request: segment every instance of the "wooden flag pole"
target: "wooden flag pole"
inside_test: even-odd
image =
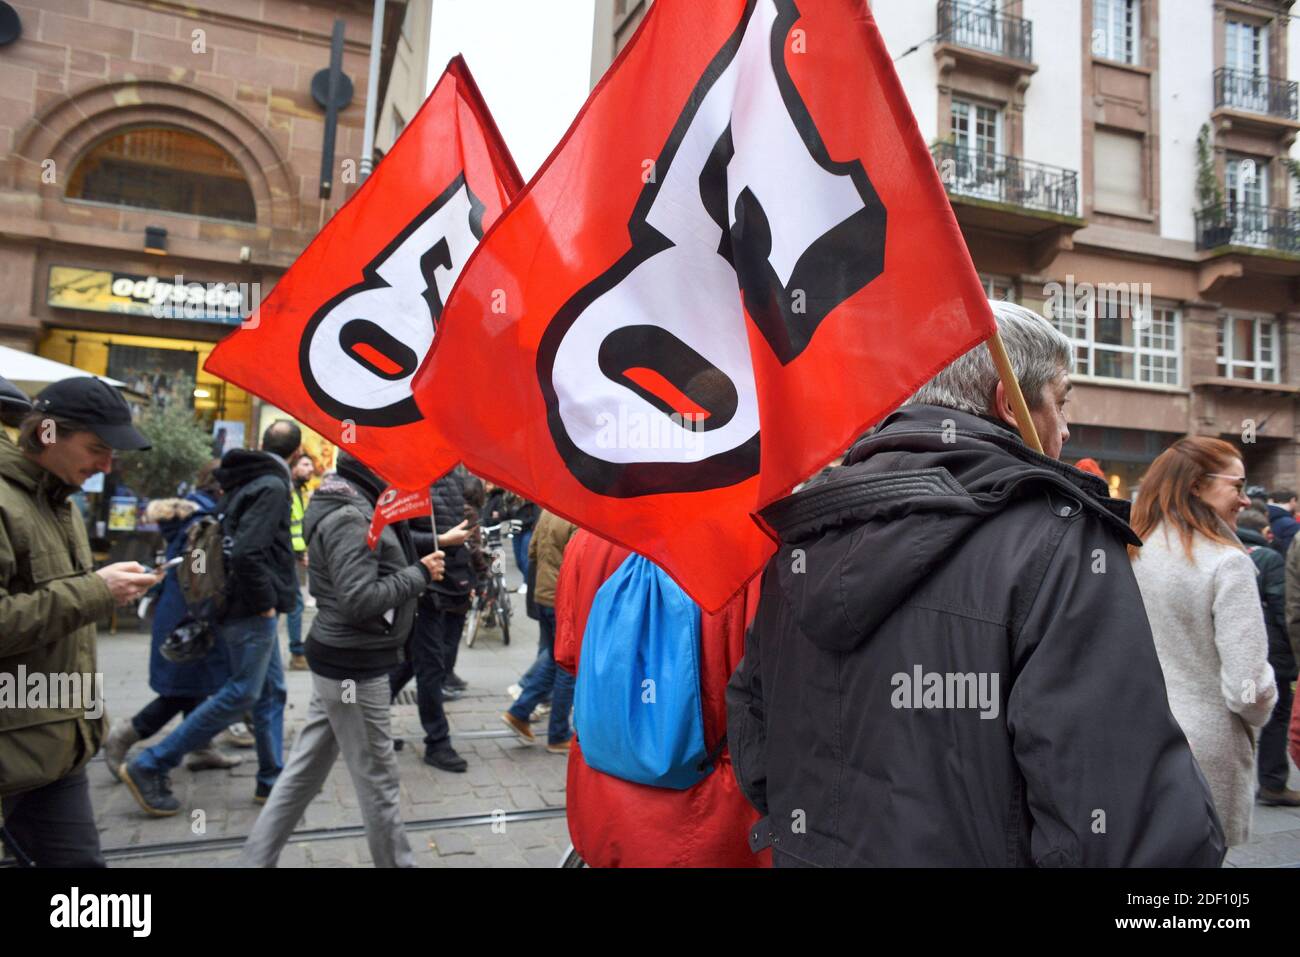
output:
[[[1016,378],[999,331],[995,330],[992,337],[986,340],[986,344],[1012,407],[1024,443],[1041,454],[1043,449],[1019,384]]]

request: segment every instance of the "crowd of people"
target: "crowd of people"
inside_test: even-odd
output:
[[[1153,461],[1132,504],[1115,498],[1093,463],[1065,464],[1071,345],[1049,322],[1005,301],[993,310],[1043,450],[1023,441],[1008,393],[983,347],[954,361],[829,468],[761,514],[780,546],[764,572],[717,614],[705,614],[649,562],[458,468],[432,485],[430,516],[385,526],[374,548],[366,541],[384,481],[345,450],[321,477],[292,421],[273,422],[256,450],[235,449],[202,467],[185,495],[149,504],[171,559],[191,560],[199,530],[215,522],[222,540],[220,598],[198,613],[179,567],[116,563],[94,570],[85,529],[67,496],[123,449],[148,449],[119,393],[91,377],[56,382],[32,401],[0,389],[18,440],[0,439],[0,670],[95,673],[95,624],[117,604],[155,595],[149,673],[153,701],[107,726],[68,701],[0,710],[0,788],[5,846],[21,863],[48,866],[103,865],[85,769],[97,752],[147,816],[181,812],[169,780],[174,767],[230,769],[242,759],[224,748],[248,727],[258,766],[252,800],[263,805],[239,862],[271,867],[340,755],[350,772],[375,866],[414,866],[401,818],[391,705],[414,678],[425,763],[454,775],[469,765],[453,746],[446,706],[468,687],[455,670],[464,627],[489,566],[480,529],[516,520],[515,555],[539,638],[537,653],[500,720],[524,742],[537,743],[533,722],[546,717],[546,750],[568,758],[568,825],[576,850],[592,866],[1096,865],[1220,866],[1228,847],[1249,841],[1255,804],[1300,806],[1287,778],[1300,753],[1300,726],[1293,708],[1300,629],[1300,559],[1294,491],[1248,486],[1242,450],[1217,437],[1186,436]],[[284,754],[285,679],[277,630],[286,615],[290,669],[311,672],[307,720]],[[183,630],[207,639],[183,661],[168,651]]]

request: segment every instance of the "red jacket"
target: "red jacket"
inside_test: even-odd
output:
[[[568,764],[567,785],[568,824],[574,847],[591,867],[741,867],[770,866],[770,853],[751,854],[747,841],[749,828],[760,816],[739,791],[727,750],[713,771],[691,789],[680,790],[639,785],[591,769],[583,760],[579,742],[575,736]],[[557,587],[555,657],[558,665],[576,674],[588,614],[597,591],[631,553],[582,529],[575,534],[566,550]],[[701,692],[705,742],[711,749],[726,733],[725,686],[743,654],[745,629],[757,605],[759,591],[757,578],[716,615],[701,614]]]

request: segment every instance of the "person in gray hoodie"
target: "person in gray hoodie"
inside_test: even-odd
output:
[[[309,588],[317,603],[317,613],[304,647],[314,687],[307,719],[284,769],[244,846],[240,861],[243,866],[275,866],[281,851],[311,800],[318,794],[341,751],[356,788],[373,861],[376,867],[411,867],[416,865],[400,818],[398,771],[391,732],[388,676],[414,623],[417,597],[444,573],[444,556],[440,550],[419,558],[405,524],[385,526],[374,549],[367,547],[367,535],[383,482],[353,457],[341,452],[336,473],[326,477],[305,510],[304,529],[309,555]]]

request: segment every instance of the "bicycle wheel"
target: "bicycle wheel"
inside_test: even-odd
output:
[[[466,643],[466,647],[473,647],[479,628],[482,597],[476,597],[467,620]]]

